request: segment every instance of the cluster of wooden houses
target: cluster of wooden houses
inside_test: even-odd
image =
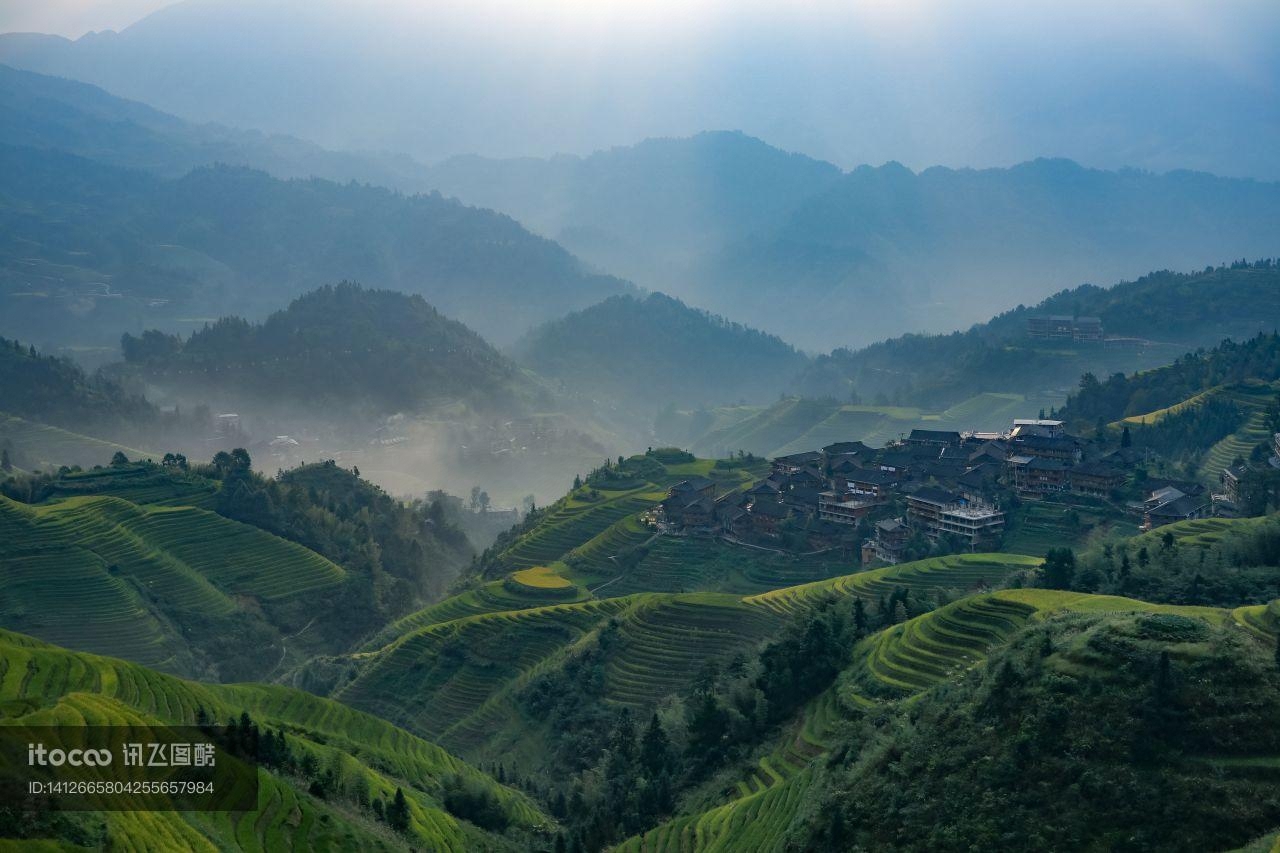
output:
[[[1127,483],[1140,454],[1128,447],[1086,459],[1086,443],[1066,433],[1061,420],[1015,420],[1009,430],[996,434],[920,429],[880,449],[855,440],[774,458],[769,475],[749,488],[718,495],[715,482],[701,477],[676,484],[662,504],[659,523],[669,532],[724,535],[750,541],[773,541],[790,532],[811,547],[838,545],[862,548],[864,559],[900,562],[910,542],[920,537],[933,542],[944,536],[968,551],[998,548],[1007,520],[997,496],[1013,492],[1030,499],[1064,492],[1096,498],[1114,498]],[[1202,517],[1212,509],[1209,497],[1198,484],[1152,481],[1148,499],[1140,508],[1146,526],[1157,526],[1177,520]]]

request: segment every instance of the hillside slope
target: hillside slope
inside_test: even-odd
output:
[[[194,124],[136,101],[119,98],[91,84],[0,65],[0,107],[9,118],[0,129],[0,144],[58,150],[111,165],[148,171],[167,177],[179,177],[197,167],[218,163],[253,167],[283,178],[320,177],[340,182],[355,180],[408,191],[425,190],[425,168],[405,156],[330,151],[293,137],[238,130],[216,124]]]
[[[244,167],[205,166],[173,181],[89,161],[56,151],[0,146],[0,222],[4,223],[0,252],[0,334],[40,340],[110,342],[123,330],[153,325],[175,331],[192,319],[236,313],[256,319],[317,283],[347,279],[422,295],[446,313],[507,344],[532,325],[630,288],[620,280],[585,272],[577,260],[554,242],[533,236],[509,218],[432,195],[401,195],[385,189],[319,180],[279,180]]]
[[[324,699],[283,688],[254,685],[220,686],[185,681],[111,658],[71,652],[7,630],[0,632],[0,702],[6,710],[4,725],[121,725],[160,724],[193,726],[202,720],[235,720],[245,713],[260,730],[283,733],[293,760],[290,766],[259,770],[259,810],[250,813],[136,812],[70,813],[48,825],[19,819],[6,824],[6,831],[21,831],[29,841],[54,833],[64,843],[75,839],[88,846],[106,841],[135,849],[346,849],[401,850],[413,847],[453,851],[516,848],[514,840],[549,824],[524,795],[506,788],[432,744],[377,719]],[[483,830],[447,810],[451,792],[470,788],[492,802],[499,832]],[[403,836],[389,829],[369,806],[374,799],[389,804],[398,788],[407,794],[409,821]]]
[[[666,405],[689,406],[747,401],[758,402],[774,398],[807,363],[807,359],[780,339],[688,307],[678,300],[656,292],[644,298],[620,295],[535,329],[514,347],[517,359],[545,377],[558,381],[568,390],[603,401],[622,412],[643,417]]]
[[[124,361],[147,382],[194,399],[237,398],[242,408],[250,400],[278,402],[335,416],[346,410],[361,410],[375,415],[399,412],[421,413],[459,401],[483,409],[513,409],[534,390],[513,364],[471,329],[440,314],[420,297],[344,283],[312,290],[258,324],[228,316],[184,339],[153,331],[123,338]]]

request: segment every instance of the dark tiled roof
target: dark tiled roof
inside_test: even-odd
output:
[[[845,442],[838,442],[828,445],[821,450],[829,457],[841,455],[861,455],[873,453],[872,449],[860,441],[849,441]]]
[[[960,444],[960,434],[956,431],[945,431],[921,429],[913,429],[910,434],[908,441],[923,441],[940,442]]]
[[[1201,510],[1206,506],[1206,502],[1201,498],[1185,495],[1180,498],[1161,505],[1149,511],[1152,516],[1171,518],[1184,518]]]
[[[908,498],[937,505],[944,505],[954,503],[960,498],[957,495],[945,490],[933,487],[926,487],[918,490]]]
[[[790,508],[782,504],[769,501],[753,503],[751,510],[752,514],[776,518],[783,518],[790,514]]]
[[[875,469],[864,469],[850,473],[845,477],[849,482],[869,484],[879,486],[886,486],[895,484],[898,480],[898,476],[894,473]]]
[[[806,451],[784,456],[776,457],[773,461],[785,464],[801,466],[811,464],[820,461],[822,455],[817,451]]]

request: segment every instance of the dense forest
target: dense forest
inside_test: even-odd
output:
[[[147,381],[195,392],[204,389],[233,390],[240,396],[289,402],[330,412],[371,407],[375,412],[420,411],[459,399],[484,410],[510,408],[530,387],[514,365],[468,327],[447,318],[419,297],[383,290],[372,290],[347,282],[314,290],[257,324],[238,317],[223,318],[185,339],[153,330],[138,336],[125,334],[121,343],[126,365],[138,371]]]
[[[772,400],[807,363],[807,358],[778,338],[690,307],[678,300],[656,292],[645,297],[618,296],[538,328],[516,346],[516,357],[544,377],[559,381],[566,390],[606,400],[643,417],[668,404],[684,405]]]

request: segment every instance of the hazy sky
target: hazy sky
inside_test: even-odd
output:
[[[0,53],[0,60],[83,79],[186,117],[297,134],[330,146],[398,149],[428,160],[469,151],[495,155],[580,153],[654,136],[681,136],[707,129],[739,129],[778,145],[850,166],[896,159],[912,167],[1008,164],[1037,156],[1067,156],[1097,166],[1133,165],[1160,170],[1184,167],[1280,179],[1280,0],[790,0],[360,0],[187,0],[128,29],[119,39],[51,55]],[[147,0],[0,0],[0,29],[70,34],[127,24],[166,2]]]
[[[0,0],[0,32],[37,32],[61,35],[70,38],[76,38],[88,32],[104,30],[119,30],[160,8],[172,4],[173,0]]]

